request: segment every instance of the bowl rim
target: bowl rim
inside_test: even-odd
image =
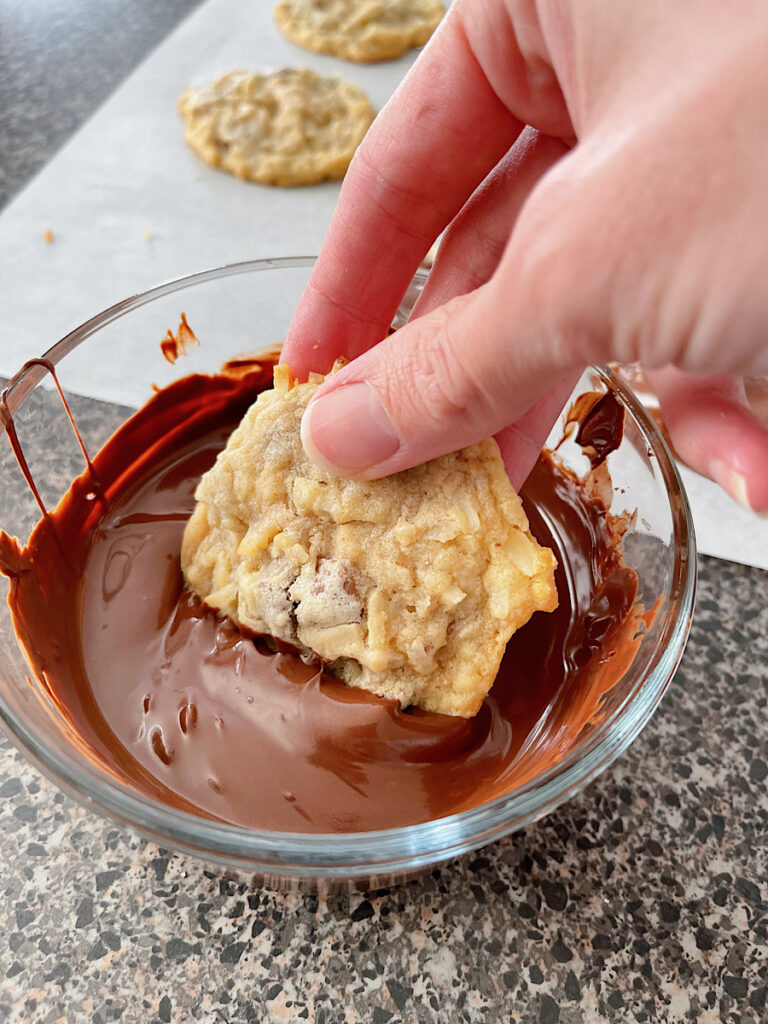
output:
[[[666,487],[670,508],[674,557],[669,593],[678,615],[668,615],[650,656],[648,672],[598,726],[560,762],[512,792],[456,814],[423,823],[376,831],[339,833],[269,832],[202,818],[142,796],[81,756],[51,748],[0,695],[0,717],[13,742],[53,781],[80,802],[143,833],[152,840],[230,866],[275,873],[288,878],[341,879],[418,870],[469,851],[532,823],[581,790],[621,754],[650,720],[681,659],[690,629],[696,590],[696,549],[693,522],[681,477],[661,433],[634,393],[609,367],[593,367],[594,374],[613,391],[634,420],[655,459]],[[57,364],[89,336],[126,314],[165,295],[221,278],[273,269],[307,269],[315,263],[315,256],[245,260],[178,277],[117,302],[84,322],[49,348],[42,358]],[[43,365],[24,366],[2,390],[12,414],[48,372]],[[624,715],[629,705],[634,705],[632,715]]]

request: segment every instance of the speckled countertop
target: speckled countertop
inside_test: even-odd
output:
[[[688,1021],[757,1024],[768,1016],[768,573],[702,557],[697,613],[686,655],[659,712],[628,753],[586,791],[534,827],[388,892],[324,898],[272,894],[234,882],[188,858],[167,852],[85,811],[50,784],[5,741],[0,741],[0,1020],[13,1024],[201,1022],[235,1024],[270,1020],[334,1022],[495,1022]],[[3,0],[0,9],[0,182],[4,198],[12,195],[156,40],[193,4],[187,0],[85,0],[55,7]],[[66,70],[62,97],[54,48],[78,55]]]

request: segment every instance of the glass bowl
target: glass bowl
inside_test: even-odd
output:
[[[629,670],[605,697],[599,720],[581,732],[569,752],[555,766],[506,795],[449,817],[389,830],[343,834],[276,833],[223,824],[158,803],[121,782],[83,753],[42,685],[37,682],[17,642],[7,603],[0,605],[0,715],[13,741],[42,771],[75,798],[156,841],[229,868],[272,887],[371,888],[387,885],[528,825],[578,792],[623,752],[650,719],[680,661],[690,626],[695,592],[695,545],[689,509],[675,465],[654,423],[631,391],[609,369],[588,369],[574,392],[613,390],[626,413],[622,445],[607,458],[613,487],[612,511],[635,513],[624,541],[625,561],[636,571],[644,605],[657,611]],[[283,337],[313,264],[312,257],[248,261],[181,278],[120,302],[67,335],[46,353],[71,401],[73,414],[87,446],[94,450],[158,387],[190,372],[213,372],[238,353],[268,348]],[[8,444],[10,417],[47,507],[52,507],[85,466],[46,366],[36,362],[23,368],[5,388],[5,413],[0,403],[0,528],[25,541],[40,515]],[[159,344],[168,329],[175,329],[183,310],[201,343],[174,366],[163,358]],[[579,446],[569,439],[558,448],[557,457],[580,475],[590,467]],[[551,434],[553,444],[563,436],[565,412]],[[76,397],[96,393],[102,403]]]

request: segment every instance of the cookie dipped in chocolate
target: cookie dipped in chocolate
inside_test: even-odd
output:
[[[472,807],[513,789],[562,760],[582,733],[600,721],[602,698],[621,677],[637,651],[643,609],[636,602],[637,577],[620,560],[621,526],[572,474],[544,453],[522,493],[534,535],[557,554],[560,607],[552,614],[538,613],[510,642],[497,679],[476,718],[467,720],[410,710],[347,686],[263,639],[244,636],[228,621],[218,619],[184,588],[179,563],[180,538],[194,504],[194,487],[260,390],[271,385],[272,362],[244,362],[217,376],[188,376],[160,392],[118,431],[93,460],[98,492],[89,473],[78,479],[22,549],[6,538],[0,545],[0,569],[11,578],[10,601],[18,636],[45,691],[61,713],[73,743],[106,770],[153,799],[211,818],[274,831],[333,832],[379,829],[426,821]],[[612,410],[606,402],[601,410],[601,438]],[[604,458],[610,446],[602,443],[594,458]]]

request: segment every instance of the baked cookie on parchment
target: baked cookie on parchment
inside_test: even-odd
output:
[[[375,116],[375,112],[361,88],[337,78],[323,77],[308,69],[285,68],[269,74],[244,71],[230,71],[208,87],[186,89],[177,105],[184,123],[186,142],[205,162],[244,179],[269,185],[298,186],[342,178],[356,149]]]
[[[363,482],[340,479],[317,468],[306,456],[300,438],[301,416],[324,377],[312,374],[308,383],[297,384],[285,365],[275,369],[274,388],[259,395],[196,490],[197,505],[183,535],[182,566],[187,583],[213,608],[252,632],[274,636],[316,655],[348,684],[436,712],[467,717],[476,713],[494,680],[508,639],[536,610],[551,611],[557,606],[554,554],[533,539],[520,500],[510,486],[496,441],[488,440],[384,479]]]
[[[274,18],[279,28],[288,39],[308,50],[330,54],[356,62],[373,62],[399,58],[410,49],[425,44],[445,14],[445,7],[437,0],[281,0],[274,9]]]

